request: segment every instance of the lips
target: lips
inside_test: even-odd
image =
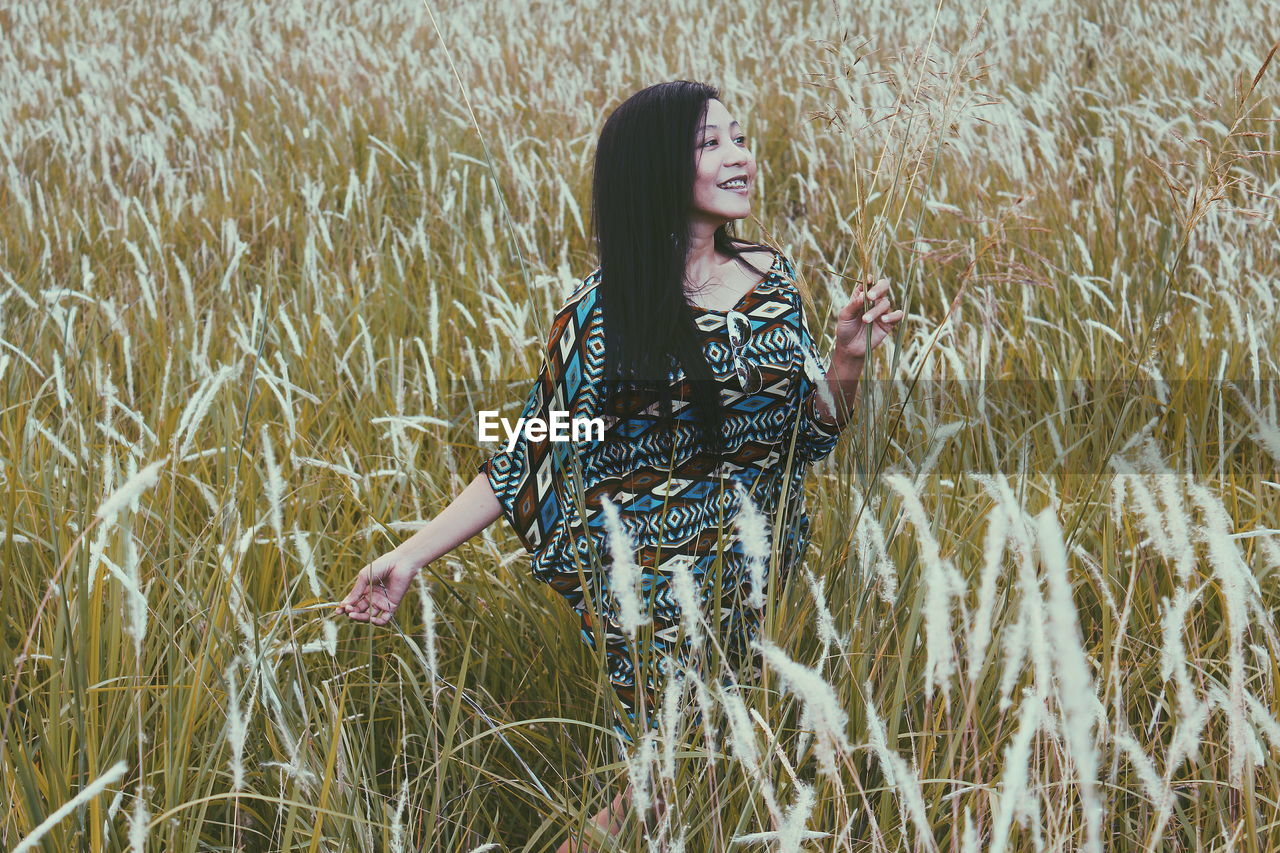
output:
[[[730,192],[746,193],[748,182],[746,175],[739,175],[718,184],[717,187]],[[741,184],[725,186],[734,182],[739,182]]]

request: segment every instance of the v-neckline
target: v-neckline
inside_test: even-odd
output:
[[[726,315],[739,309],[748,298],[758,290],[761,286],[772,278],[779,264],[779,254],[769,247],[773,260],[766,274],[747,291],[740,296],[733,306],[727,309],[720,309],[708,308],[698,305],[691,305],[691,307],[700,312],[709,314]]]

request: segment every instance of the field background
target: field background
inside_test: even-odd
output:
[[[551,850],[631,778],[666,792],[667,821],[629,819],[613,850],[1271,850],[1280,847],[1279,599],[1280,453],[1275,66],[1276,2],[735,3],[303,2],[19,3],[0,9],[0,551],[4,714],[0,846],[52,850]],[[356,572],[444,508],[491,449],[475,442],[474,409],[520,406],[558,300],[595,265],[585,232],[593,142],[607,113],[636,88],[675,77],[711,81],[750,134],[762,177],[742,234],[786,250],[812,295],[811,325],[826,341],[853,276],[886,276],[909,315],[869,363],[859,410],[834,455],[811,472],[811,575],[771,594],[765,635],[778,645],[763,680],[710,696],[713,741],[683,722],[629,769],[610,757],[606,682],[562,600],[527,575],[527,558],[502,520],[428,569],[394,624],[378,629],[305,608],[342,598]]]

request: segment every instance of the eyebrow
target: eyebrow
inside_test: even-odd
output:
[[[712,124],[707,124],[702,126],[701,130],[712,129],[719,129],[718,125]],[[730,127],[736,126],[740,126],[738,121],[734,120],[730,125]]]

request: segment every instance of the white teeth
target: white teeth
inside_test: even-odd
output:
[[[730,189],[741,188],[745,188],[746,184],[745,180],[741,179],[736,179],[717,185],[723,188]]]

